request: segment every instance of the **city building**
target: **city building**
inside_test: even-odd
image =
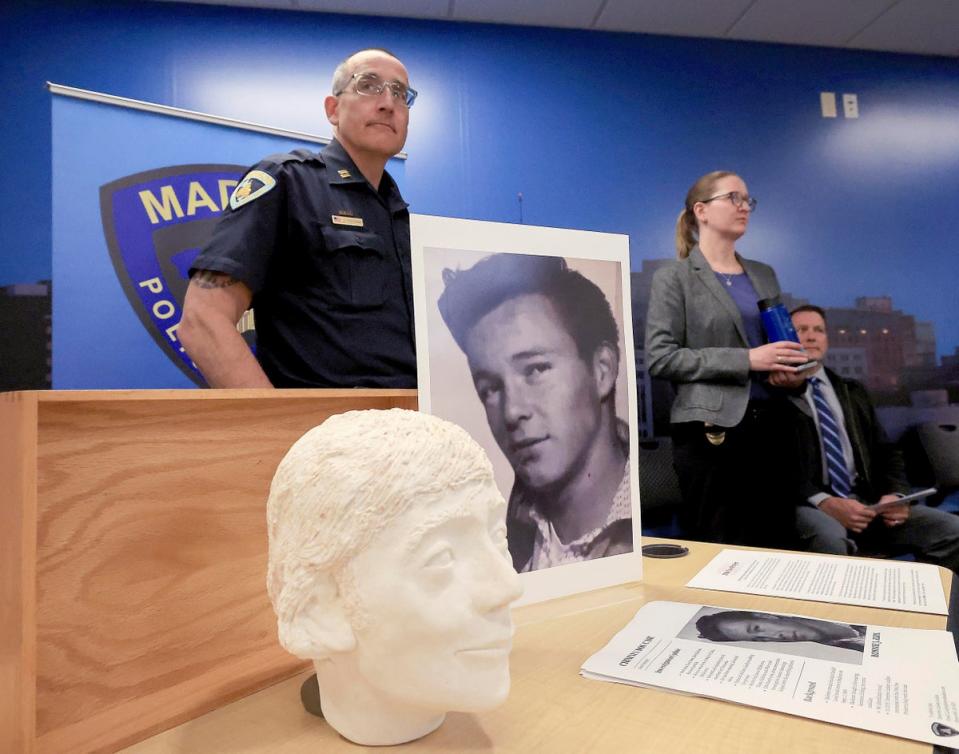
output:
[[[43,389],[51,387],[52,354],[51,347],[51,287],[48,281],[36,283],[22,283],[0,287],[0,327],[4,331],[0,341],[0,390],[14,390]]]

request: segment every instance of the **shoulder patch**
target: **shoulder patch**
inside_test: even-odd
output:
[[[261,170],[251,170],[235,188],[230,198],[229,202],[231,209],[235,210],[265,194],[275,187],[276,181],[273,177]]]

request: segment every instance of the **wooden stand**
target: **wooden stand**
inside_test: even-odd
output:
[[[338,390],[25,392],[0,395],[0,752],[70,752],[113,751],[301,671],[305,665],[284,652],[276,641],[274,617],[265,590],[266,557],[265,504],[272,475],[283,454],[302,433],[336,413],[358,408],[416,408],[416,391]]]

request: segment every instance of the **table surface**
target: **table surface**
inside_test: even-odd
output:
[[[496,710],[480,714],[450,713],[437,731],[404,747],[407,751],[593,752],[656,751],[851,753],[912,752],[930,754],[930,745],[717,700],[584,679],[577,674],[582,663],[621,629],[644,603],[658,599],[741,608],[800,613],[840,621],[920,628],[944,629],[946,617],[907,612],[692,589],[684,586],[723,546],[684,541],[690,551],[687,557],[672,559],[645,559],[643,580],[515,609],[516,632],[511,659],[512,688],[508,700]],[[299,700],[299,687],[308,674],[304,673],[125,749],[134,754],[170,754],[184,752],[208,754],[354,752],[364,749],[341,738],[323,720],[305,713]],[[946,595],[950,595],[951,573],[940,568]],[[671,541],[644,537],[643,544]]]

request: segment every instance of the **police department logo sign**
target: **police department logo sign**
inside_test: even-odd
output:
[[[198,386],[205,386],[202,376],[185,352],[177,336],[190,267],[201,249],[210,238],[218,218],[229,203],[231,194],[246,170],[244,165],[182,165],[151,170],[122,178],[100,187],[100,202],[102,222],[113,265],[129,302],[154,340],[177,366]]]

